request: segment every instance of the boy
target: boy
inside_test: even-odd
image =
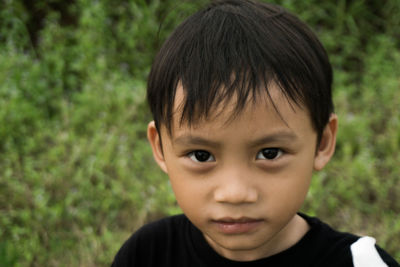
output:
[[[169,176],[177,201],[184,213],[146,225],[136,232],[121,248],[114,260],[113,266],[346,266],[366,267],[399,266],[394,260],[375,244],[375,239],[337,232],[316,218],[312,218],[298,212],[307,194],[313,170],[320,170],[327,164],[334,152],[338,119],[334,113],[331,95],[332,70],[324,48],[306,25],[280,7],[248,0],[227,0],[215,2],[190,17],[178,27],[164,44],[154,62],[148,81],[148,100],[155,120],[148,125],[148,136],[156,162]]]

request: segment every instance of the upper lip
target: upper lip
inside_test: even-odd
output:
[[[261,221],[262,219],[253,218],[249,217],[240,217],[236,218],[228,217],[224,217],[220,218],[212,221],[214,221],[220,223],[245,223]]]

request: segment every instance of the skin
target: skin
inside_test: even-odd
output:
[[[317,148],[317,136],[306,109],[290,103],[278,90],[274,84],[269,90],[273,100],[281,115],[279,116],[267,96],[259,97],[256,102],[250,102],[238,116],[231,120],[231,112],[235,105],[235,99],[215,108],[215,116],[198,122],[190,127],[185,124],[179,125],[179,109],[183,96],[183,89],[178,86],[175,102],[175,114],[171,136],[163,125],[160,130],[162,142],[161,148],[160,136],[153,121],[148,124],[148,136],[156,162],[169,177],[178,203],[183,211],[195,226],[200,229],[209,245],[219,254],[229,259],[239,261],[250,261],[271,256],[289,248],[298,242],[309,229],[308,224],[297,213],[303,203],[310,185],[311,177],[314,170],[320,170],[327,164],[334,152],[337,126],[337,117],[333,113],[325,129],[320,143]]]

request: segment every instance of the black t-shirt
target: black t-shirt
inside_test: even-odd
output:
[[[318,219],[309,217],[303,214],[299,214],[310,224],[310,229],[300,241],[288,249],[272,256],[254,261],[248,262],[240,262],[227,259],[216,253],[208,244],[199,230],[183,215],[172,216],[146,225],[141,228],[128,239],[117,254],[112,265],[114,267],[128,266],[141,267],[153,266],[162,267],[183,267],[188,266],[192,267],[203,266],[268,266],[291,267],[295,266],[342,267],[353,266],[353,258],[350,246],[360,238],[351,234],[336,231]],[[390,267],[396,267],[400,265],[380,248],[376,247],[378,252],[376,256]]]

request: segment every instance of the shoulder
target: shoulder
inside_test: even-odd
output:
[[[137,230],[125,243],[123,247],[129,247],[133,246],[140,241],[141,247],[147,245],[151,245],[154,243],[159,244],[162,239],[163,243],[173,236],[179,235],[183,231],[180,231],[188,221],[184,215],[178,215],[174,216],[168,217],[146,224]]]
[[[304,214],[300,214],[310,225],[311,229],[307,235],[311,241],[309,244],[316,248],[313,255],[318,262],[315,266],[345,266],[364,267],[368,266],[381,267],[387,266],[391,267],[395,267],[399,266],[386,252],[375,244],[375,239],[371,237],[361,237],[350,233],[342,232],[335,230],[325,223],[314,217],[310,217]],[[366,265],[367,261],[370,265]]]
[[[180,229],[189,223],[188,219],[182,214],[181,215],[177,215],[160,219],[156,221],[151,222],[143,226],[135,233],[134,233],[130,239],[139,239],[142,241],[148,240],[152,238],[164,238],[171,234],[180,233],[179,228]]]
[[[150,266],[149,261],[158,260],[153,257],[162,257],[163,254],[166,255],[171,251],[175,250],[176,246],[183,246],[183,243],[185,231],[183,231],[189,224],[188,219],[183,215],[177,215],[158,220],[147,224],[143,226],[134,233],[123,245],[118,252],[114,259],[113,266]]]
[[[395,262],[395,260],[388,255],[385,251],[376,245],[376,241],[374,238],[367,236],[359,238],[355,243],[353,243],[350,247],[352,255],[353,261],[355,267],[362,267],[366,266],[383,267],[387,266],[394,267],[399,266],[399,264]]]

